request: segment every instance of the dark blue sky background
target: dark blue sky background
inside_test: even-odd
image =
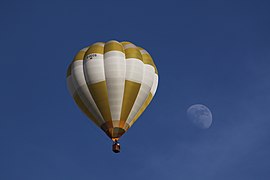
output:
[[[1,0],[0,5],[0,49],[1,53],[0,68],[1,85],[0,126],[0,180],[59,180],[134,179],[221,180],[255,180],[270,180],[270,60],[270,1],[225,1],[220,0],[204,1],[174,1],[170,0],[162,1],[82,1],[78,0],[70,1],[19,1]],[[78,50],[97,41],[106,41],[113,39],[120,41],[127,40],[148,50],[154,59],[159,71],[160,81],[156,95],[150,106],[137,122],[121,139],[122,153],[116,154],[111,153],[111,141],[80,112],[67,91],[65,77],[67,67]],[[202,130],[195,127],[186,119],[186,111],[189,106],[196,103],[206,104],[211,110],[213,115],[213,123],[210,129]]]

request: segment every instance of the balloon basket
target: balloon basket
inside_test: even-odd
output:
[[[115,153],[120,153],[120,145],[117,141],[113,143],[112,147],[112,151]]]

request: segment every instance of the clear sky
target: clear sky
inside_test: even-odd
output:
[[[127,1],[70,0],[22,1],[0,0],[0,49],[1,53],[0,68],[1,85],[0,142],[0,180],[78,180],[127,179],[186,180],[255,180],[270,180],[270,174],[270,61],[270,1],[209,0],[167,1]],[[107,41],[113,39],[121,41],[127,40],[145,48],[151,53],[159,71],[160,82],[156,95],[150,106],[136,123],[121,139],[122,151],[119,155],[111,152],[111,142],[76,106],[69,94],[66,85],[66,69],[78,50],[97,41]],[[197,129],[186,117],[186,111],[189,106],[198,103],[206,104],[213,113],[213,124],[208,130]]]

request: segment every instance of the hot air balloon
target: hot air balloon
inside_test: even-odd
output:
[[[158,71],[149,53],[144,49],[135,45],[130,42],[120,42],[113,40],[105,43],[103,42],[98,42],[80,50],[74,58],[67,70],[67,85],[71,95],[78,106],[98,127],[102,129],[113,142],[112,150],[116,153],[120,152],[120,148],[119,139],[134,123],[144,111],[151,101],[157,89],[158,81]]]

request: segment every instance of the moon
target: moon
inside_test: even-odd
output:
[[[196,104],[191,106],[187,109],[187,116],[188,118],[193,124],[202,129],[207,129],[211,126],[212,122],[212,114],[210,110],[204,105],[200,104]]]

